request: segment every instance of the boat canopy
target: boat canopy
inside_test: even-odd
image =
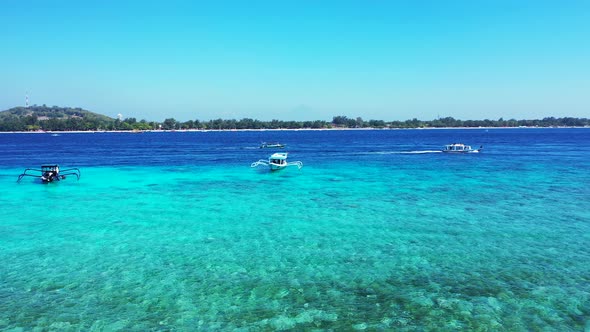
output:
[[[286,160],[287,158],[287,153],[275,153],[271,155],[269,159],[280,160]]]

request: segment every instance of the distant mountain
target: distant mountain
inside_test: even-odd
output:
[[[52,119],[61,120],[66,120],[71,118],[75,118],[87,120],[93,120],[107,123],[116,120],[107,116],[79,108],[62,107],[54,106],[50,107],[45,105],[41,106],[33,105],[35,106],[23,107],[16,107],[0,112],[0,121],[13,117],[24,118],[28,116],[35,117],[40,121]]]

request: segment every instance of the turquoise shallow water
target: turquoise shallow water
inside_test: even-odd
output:
[[[541,144],[519,132],[481,133],[487,150],[480,155],[450,156],[434,152],[432,145],[416,150],[415,145],[439,139],[440,133],[394,134],[387,143],[373,132],[339,133],[333,139],[316,148],[312,144],[291,147],[291,160],[302,160],[305,166],[273,173],[248,166],[269,153],[256,149],[200,149],[217,143],[200,142],[198,147],[178,143],[160,150],[170,153],[148,158],[153,143],[137,151],[137,145],[122,143],[119,136],[106,139],[107,143],[84,139],[74,144],[94,146],[92,153],[71,152],[56,155],[83,171],[79,182],[69,178],[61,184],[41,185],[29,178],[17,185],[15,176],[37,158],[15,150],[14,138],[2,137],[4,146],[14,149],[0,175],[0,330],[161,331],[162,330],[578,331],[590,328],[590,146],[585,130],[561,133]],[[113,146],[133,146],[139,163],[116,155],[109,160],[108,139]],[[305,132],[284,134],[292,141],[313,142],[314,134]],[[528,151],[519,154],[509,143],[521,138]],[[129,134],[141,147],[146,138]],[[183,133],[167,133],[188,142]],[[160,142],[160,137],[150,137],[149,142]],[[541,136],[553,135],[552,131],[541,132]],[[94,154],[102,162],[92,163]]]

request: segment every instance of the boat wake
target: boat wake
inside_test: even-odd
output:
[[[437,150],[424,150],[420,151],[415,151],[403,152],[401,153],[410,154],[419,154],[436,153],[440,153],[443,151]]]
[[[437,150],[420,150],[416,151],[389,151],[373,152],[373,154],[379,154],[383,155],[392,154],[423,154],[436,153],[440,153],[443,151]]]

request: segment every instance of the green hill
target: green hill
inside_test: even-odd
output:
[[[86,110],[80,108],[40,106],[35,105],[28,107],[16,107],[0,112],[0,131],[23,131],[46,130],[50,131],[55,130],[95,130],[108,128],[116,121],[113,118]]]
[[[41,106],[34,105],[29,107],[16,107],[0,112],[0,119],[12,116],[22,117],[31,116],[35,116],[40,120],[57,119],[81,118],[86,119],[95,119],[108,122],[114,121],[114,119],[101,114],[96,113],[80,108],[60,107],[56,106],[50,107],[45,105]]]

